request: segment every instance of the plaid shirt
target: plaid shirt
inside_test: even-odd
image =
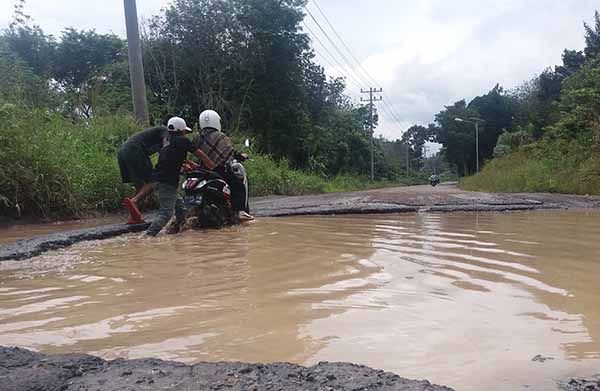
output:
[[[212,160],[216,167],[220,167],[225,163],[231,160],[235,152],[231,140],[222,132],[212,129],[205,129],[200,134],[195,143],[199,149],[200,149]]]

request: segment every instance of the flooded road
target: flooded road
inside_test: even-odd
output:
[[[80,220],[62,221],[50,223],[31,224],[19,225],[0,226],[0,245],[6,245],[14,243],[15,241],[48,234],[93,227],[110,224],[114,224],[126,221],[127,217],[119,215],[86,219]]]
[[[396,372],[404,377],[423,378],[461,390],[537,390],[556,389],[554,381],[570,376],[600,373],[600,214],[587,212],[532,212],[501,214],[435,214],[262,219],[244,227],[208,232],[187,232],[177,237],[163,237],[153,240],[131,235],[99,242],[88,242],[25,261],[0,263],[0,345],[17,345],[47,352],[87,352],[106,358],[156,357],[187,362],[233,360],[256,362],[287,361],[310,365],[322,360],[354,362]],[[548,361],[531,361],[538,353]]]

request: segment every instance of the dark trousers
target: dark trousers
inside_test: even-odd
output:
[[[172,217],[174,212],[178,220],[183,220],[185,213],[182,199],[178,195],[178,187],[159,182],[155,182],[154,187],[158,194],[160,205],[159,210],[156,217],[146,232],[151,236],[156,236],[169,221]]]
[[[231,191],[232,202],[232,206],[235,211],[244,211],[249,213],[249,206],[247,203],[247,198],[246,189],[242,180],[239,179],[231,170],[220,167],[214,170],[228,183]]]

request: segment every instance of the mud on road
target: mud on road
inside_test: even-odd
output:
[[[452,184],[443,184],[433,188],[428,185],[380,189],[359,192],[335,193],[290,197],[286,196],[261,197],[252,199],[250,203],[253,214],[258,217],[292,216],[300,215],[365,214],[435,212],[465,212],[476,211],[491,212],[548,209],[567,209],[600,208],[600,197],[596,197],[539,193],[488,193],[464,191]],[[145,224],[129,226],[124,224],[109,225],[51,234],[24,240],[8,245],[0,246],[0,260],[20,260],[39,255],[47,251],[64,248],[81,241],[105,239],[127,233],[140,232],[146,229],[149,224]]]
[[[180,363],[154,359],[105,361],[97,357],[81,354],[45,355],[18,348],[0,348],[0,388],[4,391],[22,391],[39,390],[52,391],[97,390],[108,391],[137,390],[263,390],[365,390],[432,391],[453,391],[448,387],[433,385],[427,381],[410,380],[391,373],[347,363],[321,363],[309,368],[287,363],[261,364],[229,363],[201,363],[190,366]]]
[[[490,193],[463,191],[453,184],[443,184],[434,188],[428,185],[378,189],[360,192],[340,193],[331,193],[305,196],[287,197],[263,197],[253,199],[251,205],[258,216],[278,216],[344,214],[424,212],[506,211],[523,210],[552,209],[600,208],[600,197],[538,193]]]

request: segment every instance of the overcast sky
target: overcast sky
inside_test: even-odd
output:
[[[413,123],[428,124],[443,106],[464,98],[468,100],[489,90],[498,82],[506,88],[511,88],[541,72],[545,68],[559,63],[563,48],[582,49],[584,45],[583,21],[591,23],[595,9],[600,9],[600,1],[596,0],[317,0],[320,7],[366,71],[384,88],[384,97],[396,115],[396,122],[379,103],[381,119],[378,132],[389,138],[396,138]],[[65,26],[125,34],[122,0],[85,1],[77,0],[27,0],[26,12],[47,32],[58,35]],[[332,75],[360,72],[357,66],[351,71],[346,68],[340,70],[330,57],[316,41],[314,45],[319,53],[317,61],[324,65]],[[169,0],[138,0],[138,12],[143,18],[156,14]],[[1,0],[0,27],[7,27],[16,0]],[[306,23],[336,57],[343,62],[311,19],[307,16]],[[309,3],[308,8],[333,40],[337,40],[313,3]],[[358,87],[349,83],[349,92],[354,98],[359,97]]]

